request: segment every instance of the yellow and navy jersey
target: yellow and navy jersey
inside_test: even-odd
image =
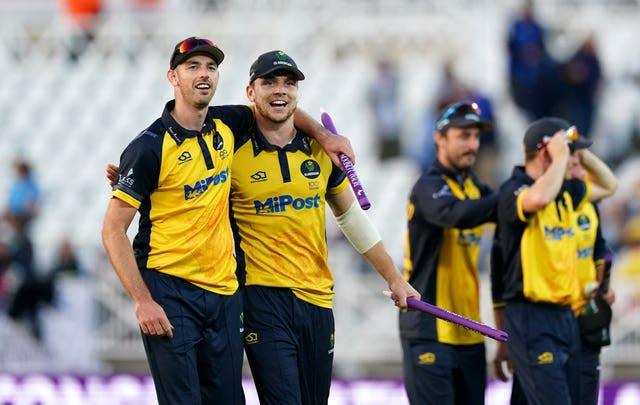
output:
[[[236,239],[238,266],[238,278],[246,284],[289,289],[300,299],[323,308],[332,308],[333,294],[333,277],[327,264],[327,248],[325,230],[325,199],[327,195],[338,194],[349,185],[343,172],[335,166],[317,142],[299,131],[288,145],[281,148],[270,144],[256,127],[237,143],[232,169],[231,198],[232,221]]]
[[[133,249],[139,268],[152,269],[184,279],[204,289],[228,296],[236,291],[238,284],[235,274],[234,245],[229,219],[230,168],[233,158],[235,138],[245,133],[253,125],[253,113],[248,106],[218,106],[209,108],[202,131],[190,131],[181,127],[169,113],[176,106],[173,100],[166,105],[161,117],[136,137],[126,148],[120,157],[120,176],[111,195],[138,209],[140,215],[138,232],[133,241]]]
[[[603,262],[607,250],[605,241],[602,235],[599,218],[599,213],[596,205],[588,201],[586,201],[578,206],[575,212],[575,222],[577,237],[577,271],[580,293],[572,304],[572,307],[577,316],[582,313],[587,301],[583,293],[585,286],[597,281],[597,274],[596,267]]]
[[[495,220],[495,209],[497,195],[470,173],[456,174],[446,169],[436,160],[431,168],[420,177],[412,189],[408,204],[408,225],[405,237],[405,258],[404,265],[405,279],[422,294],[422,300],[480,322],[478,261],[481,239],[484,224]],[[400,332],[402,337],[431,339],[450,344],[474,344],[483,342],[482,336],[418,311],[400,313]]]
[[[492,285],[494,305],[499,305],[506,301],[519,301],[523,300],[560,305],[570,305],[579,293],[577,271],[578,232],[575,222],[575,209],[582,203],[588,200],[590,189],[589,184],[579,180],[568,180],[564,182],[555,200],[542,209],[534,213],[526,213],[523,208],[523,199],[534,180],[527,175],[522,166],[517,166],[510,177],[500,188],[497,211],[498,221],[497,228],[502,266],[492,266],[492,273],[497,272],[501,274],[492,274],[492,282],[502,284],[498,287]]]

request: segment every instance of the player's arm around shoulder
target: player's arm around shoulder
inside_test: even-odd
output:
[[[338,194],[327,196],[327,201],[335,216],[341,230],[357,251],[365,257],[385,280],[396,299],[396,305],[403,310],[407,309],[406,297],[413,296],[420,299],[420,294],[410,285],[403,278],[386,249],[377,230],[366,214],[358,205],[350,189],[346,189]]]
[[[136,317],[144,334],[173,337],[173,327],[170,323],[163,309],[152,299],[151,294],[144,281],[137,266],[132,247],[126,233],[137,211],[135,207],[113,196],[110,201],[106,212],[102,230],[102,238],[104,247],[115,270],[122,283],[134,302]]]
[[[334,135],[320,123],[312,118],[309,114],[297,107],[294,117],[294,123],[296,127],[319,143],[337,167],[343,167],[338,154],[345,154],[355,165],[355,156],[349,140],[345,137],[340,135]]]

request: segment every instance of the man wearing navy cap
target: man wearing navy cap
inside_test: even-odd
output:
[[[498,346],[498,368],[501,360],[509,360],[518,378],[528,404],[579,404],[580,376],[580,338],[577,322],[571,307],[578,299],[580,294],[577,256],[579,231],[576,227],[576,211],[584,201],[596,201],[613,194],[618,184],[611,170],[585,147],[589,145],[589,141],[571,136],[573,129],[566,121],[552,116],[534,122],[528,127],[523,140],[525,156],[525,166],[515,166],[511,177],[500,188],[498,201],[496,237],[499,241],[500,266],[492,266],[492,291],[496,315],[496,325],[503,325],[509,336],[509,344]],[[572,149],[587,173],[588,180],[565,179]]]
[[[406,310],[406,296],[421,297],[402,277],[385,248],[378,232],[356,201],[344,172],[332,162],[315,141],[294,125],[293,114],[298,104],[298,83],[306,78],[291,57],[281,49],[261,54],[250,68],[247,96],[255,107],[256,126],[236,143],[230,198],[238,262],[238,277],[243,284],[245,348],[261,405],[327,405],[329,396],[334,352],[335,334],[333,309],[334,281],[327,260],[326,221],[325,206],[329,205],[341,230],[352,244],[373,266],[385,280],[389,288],[397,298],[397,305]]]
[[[490,188],[479,181],[471,171],[479,148],[481,132],[492,128],[491,122],[483,120],[476,104],[461,102],[449,106],[437,120],[434,135],[436,158],[431,168],[418,179],[411,192],[408,205],[408,226],[406,240],[405,279],[422,294],[422,300],[480,322],[478,261],[484,224],[494,221],[497,197]],[[423,405],[483,404],[487,377],[484,338],[480,335],[418,311],[400,313],[400,333],[404,355],[403,364],[405,384],[410,404]]]

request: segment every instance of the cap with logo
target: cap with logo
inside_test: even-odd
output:
[[[299,70],[294,60],[282,50],[276,50],[267,52],[259,56],[255,62],[251,65],[249,74],[250,76],[250,84],[258,78],[266,76],[278,70],[285,70],[293,73],[297,80],[304,80],[305,78],[304,74]]]
[[[187,60],[190,57],[197,54],[203,54],[212,57],[219,66],[224,59],[224,54],[217,46],[214,42],[208,39],[196,37],[191,37],[179,42],[175,47],[170,60],[170,68],[175,69],[180,64]]]
[[[555,133],[561,130],[567,130],[571,128],[571,124],[563,119],[555,117],[546,117],[539,119],[530,124],[525,133],[523,141],[525,153],[535,152],[541,150]],[[578,135],[577,139],[572,140],[569,145],[571,152],[591,146],[592,142],[591,140],[584,139],[582,136]]]
[[[464,128],[474,126],[479,127],[481,131],[490,131],[493,127],[491,122],[482,118],[480,109],[475,102],[457,102],[448,106],[440,116],[436,122],[436,128],[439,132],[451,127]]]

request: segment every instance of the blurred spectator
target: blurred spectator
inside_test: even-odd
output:
[[[28,224],[36,217],[38,210],[41,196],[40,187],[33,175],[30,164],[27,161],[19,160],[14,163],[15,177],[9,188],[6,214],[8,221],[17,227],[28,227]]]
[[[63,239],[59,246],[56,259],[50,273],[50,277],[55,280],[59,277],[66,275],[71,276],[78,276],[82,273],[78,259],[74,249],[71,243],[68,239]]]
[[[446,107],[456,102],[475,102],[480,110],[482,119],[494,122],[493,106],[490,97],[479,90],[467,85],[456,77],[451,63],[445,63],[442,68],[442,74],[440,84],[436,94],[435,108],[427,113],[425,117],[426,126],[425,131],[426,136],[423,155],[419,157],[422,171],[430,167],[435,155],[434,143],[431,137],[434,130],[433,123]],[[495,124],[492,130],[482,132],[475,167],[475,172],[482,181],[492,187],[498,185],[494,166],[497,161],[498,146]]]
[[[590,137],[590,134],[597,105],[597,99],[602,80],[602,76],[601,65],[596,50],[594,37],[591,35],[584,40],[577,51],[568,61],[564,67],[564,73],[562,77],[565,83],[563,90],[565,101],[563,106],[566,111],[562,116],[575,125],[583,136]]]
[[[52,292],[47,283],[41,282],[35,267],[34,252],[33,245],[28,235],[26,224],[19,217],[9,224],[14,228],[8,247],[8,261],[17,285],[16,289],[9,304],[8,313],[12,319],[26,321],[34,337],[41,339],[41,329],[38,317],[38,308],[41,302],[51,302]]]
[[[388,59],[380,59],[377,64],[377,72],[370,86],[368,94],[368,99],[374,121],[374,129],[377,145],[377,152],[378,158],[382,161],[400,156],[402,152],[401,133],[401,121],[399,101],[399,78],[397,67],[394,62]]]
[[[87,47],[95,38],[95,30],[102,8],[102,0],[62,0],[62,4],[63,10],[70,23],[71,29],[69,48],[69,57],[72,62],[77,62],[80,57],[85,51]]]
[[[40,340],[42,336],[42,327],[39,316],[40,311],[43,307],[54,304],[57,283],[60,278],[66,276],[77,276],[81,273],[78,260],[70,242],[65,239],[60,243],[56,259],[50,271],[46,274],[40,274],[34,269],[33,250],[29,239],[21,238],[19,233],[14,244],[21,244],[13,254],[11,264],[20,266],[16,270],[20,279],[17,289],[9,306],[8,312],[10,317],[16,320],[22,320],[26,321],[33,336]],[[29,268],[28,272],[25,267]]]
[[[421,171],[428,170],[431,166],[436,154],[435,147],[432,136],[435,129],[434,124],[446,107],[458,101],[464,100],[468,97],[469,93],[465,85],[458,79],[454,73],[452,62],[447,62],[442,65],[441,74],[435,95],[435,100],[433,104],[427,108],[423,121],[424,122],[423,131],[425,135],[422,151],[417,158],[420,165]]]
[[[507,41],[509,60],[509,75],[511,95],[516,105],[528,115],[528,119],[534,120],[545,116],[558,115],[555,114],[561,93],[558,64],[552,59],[547,50],[545,42],[545,28],[535,19],[533,1],[529,0],[525,3],[520,15],[511,23]]]

